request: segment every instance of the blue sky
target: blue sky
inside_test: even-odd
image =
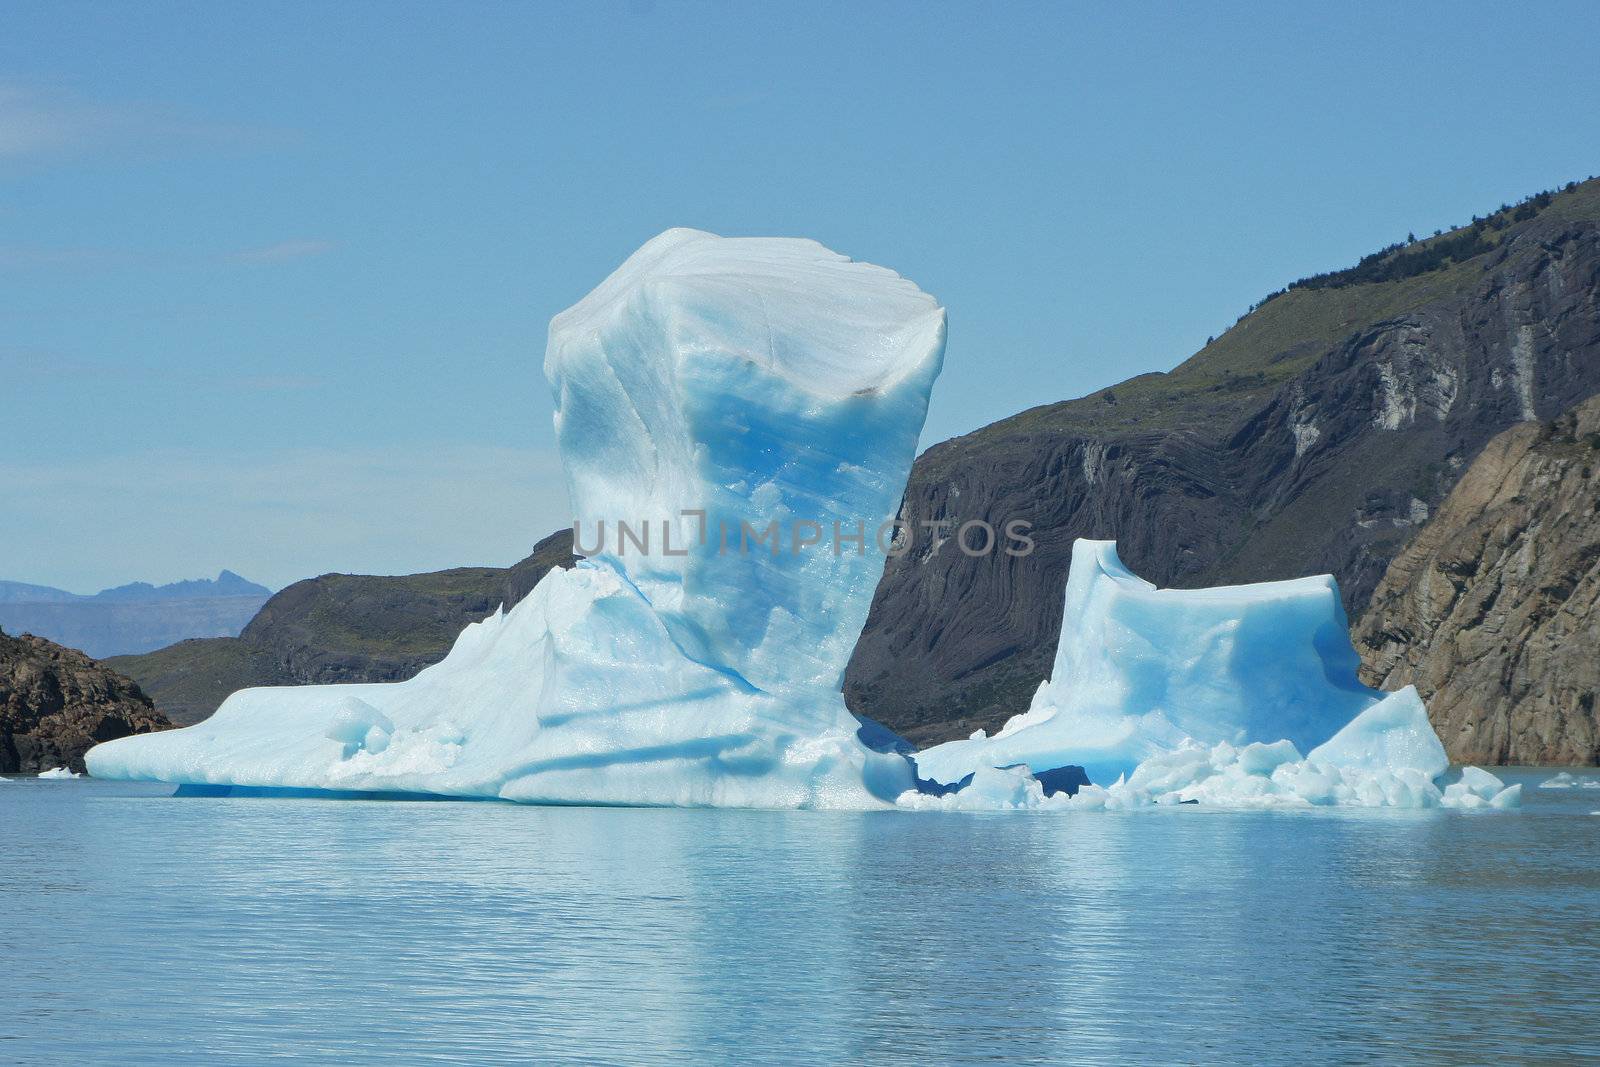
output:
[[[655,232],[682,224],[729,234],[798,234],[905,273],[948,306],[951,340],[924,445],[1022,410],[1180,362],[1262,295],[1289,280],[1600,169],[1600,5],[1502,5],[776,4],[4,3],[0,28],[0,576],[87,591],[133,579],[164,581],[233,569],[274,586],[328,570],[398,573],[469,563],[509,564],[567,517],[540,366],[547,322]]]

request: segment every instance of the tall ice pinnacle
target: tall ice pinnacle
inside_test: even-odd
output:
[[[810,240],[725,238],[678,228],[648,242],[588,296],[552,320],[545,369],[557,399],[556,425],[582,547],[604,546],[590,555],[623,573],[640,589],[689,656],[724,667],[762,691],[837,690],[884,565],[877,533],[896,514],[944,347],[944,312],[932,298],[892,271],[847,259]],[[618,522],[653,538],[648,555],[620,536]]]

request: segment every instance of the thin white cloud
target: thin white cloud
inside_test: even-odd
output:
[[[335,243],[320,239],[300,239],[284,241],[261,247],[236,251],[225,257],[229,261],[237,263],[262,264],[276,264],[316,256],[332,251],[337,247]]]
[[[15,84],[0,83],[0,157],[21,157],[60,152],[73,147],[91,136],[94,129],[107,121],[90,106]]]
[[[92,100],[54,85],[0,79],[0,162],[35,164],[103,151],[162,151],[185,146],[228,147],[267,147],[288,140],[286,131],[208,120],[182,114],[164,105],[146,102]]]

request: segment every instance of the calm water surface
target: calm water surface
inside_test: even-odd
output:
[[[481,803],[175,798],[167,786],[16,780],[0,783],[0,1061],[26,1063],[251,1063],[295,1057],[315,1062],[1064,1063],[1600,1062],[1600,814],[1600,790],[1533,790],[1552,772],[1526,771],[1527,807],[1515,814],[1341,812],[1221,814],[1182,810],[1137,814],[848,814],[548,808]]]

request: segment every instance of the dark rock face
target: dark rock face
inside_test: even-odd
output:
[[[1499,435],[1485,447],[1433,518],[1390,565],[1354,635],[1365,664],[1365,681],[1388,688],[1416,683],[1453,761],[1469,763],[1600,764],[1600,482],[1600,400],[1598,396],[1550,423],[1523,423]]]
[[[0,773],[36,773],[62,765],[80,773],[84,771],[84,753],[95,744],[132,734],[152,732],[172,726],[134,682],[94,662],[84,654],[28,634],[16,638],[0,632]]]
[[[1491,250],[1447,269],[1399,281],[1286,294],[1267,303],[1198,355],[1168,375],[1147,375],[1086,398],[1029,411],[927,450],[914,466],[901,518],[1032,522],[1036,549],[1031,555],[969,557],[924,537],[910,554],[888,562],[844,685],[848,704],[922,744],[994,729],[1027,706],[1053,657],[1072,542],[1077,537],[1116,538],[1122,558],[1138,573],[1162,585],[1193,587],[1331,572],[1338,578],[1350,616],[1359,617],[1386,567],[1443,500],[1488,440],[1516,423],[1552,417],[1600,390],[1600,182],[1557,196],[1554,208],[1504,230]]]
[[[1364,607],[1389,561],[1448,492],[1467,465],[1495,434],[1516,423],[1553,417],[1600,390],[1600,224],[1558,223],[1530,228],[1487,257],[1482,280],[1466,292],[1357,332],[1242,426],[1227,447],[1241,457],[1258,520],[1214,576],[1224,582],[1286,577],[1309,570],[1335,573],[1352,618]],[[1302,456],[1289,447],[1298,434],[1310,438]]]
[[[141,656],[116,657],[110,664],[139,681],[174,720],[185,725],[205,719],[232,692],[249,686],[400,681],[443,658],[465,625],[481,620],[502,604],[508,609],[521,600],[552,567],[572,567],[571,530],[563,530],[540,541],[528,558],[509,568],[460,568],[427,574],[392,577],[331,574],[293,584],[271,598],[237,638],[190,640]]]

